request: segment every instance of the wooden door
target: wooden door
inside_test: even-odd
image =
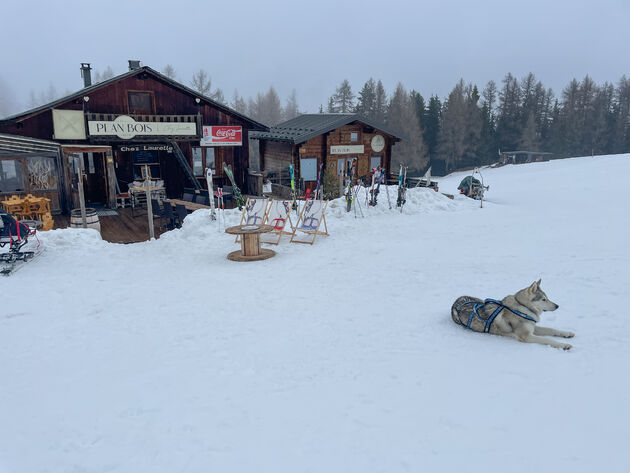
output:
[[[85,186],[85,197],[86,203],[92,203],[107,204],[107,187],[106,182],[105,159],[104,153],[83,153],[83,157]]]

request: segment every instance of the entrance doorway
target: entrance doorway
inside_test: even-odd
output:
[[[84,177],[85,195],[86,204],[100,204],[104,206],[107,202],[107,186],[105,166],[105,153],[98,153],[88,152],[82,153]]]

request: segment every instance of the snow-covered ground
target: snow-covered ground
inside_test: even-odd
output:
[[[490,190],[483,205],[459,195],[453,201],[428,189],[410,189],[403,214],[388,208],[385,191],[363,219],[344,213],[340,200],[331,203],[327,217],[330,237],[320,237],[313,247],[282,242],[274,259],[252,263],[228,262],[225,255],[237,248],[232,237],[220,231],[203,210],[188,217],[183,229],[173,231],[152,242],[121,246],[101,241],[93,230],[59,230],[40,234],[46,252],[11,277],[0,279],[0,473],[323,472],[628,472],[630,465],[627,437],[630,420],[630,320],[626,304],[630,285],[630,221],[626,210],[630,155],[573,159],[482,170]],[[570,352],[467,331],[451,322],[449,308],[458,295],[501,298],[541,278],[543,289],[561,308],[543,315],[543,325],[576,332]],[[439,179],[441,192],[454,193],[465,172]],[[227,224],[237,224],[239,216],[231,211]]]

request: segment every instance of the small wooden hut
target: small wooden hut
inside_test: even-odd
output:
[[[373,168],[381,165],[389,176],[391,164],[391,147],[402,138],[385,126],[372,120],[357,114],[304,114],[273,127],[267,132],[255,132],[250,135],[251,139],[259,141],[260,159],[260,168],[272,182],[286,185],[288,177],[288,168],[291,164],[295,167],[296,177],[305,189],[312,189],[316,186],[317,174],[320,165],[333,169],[337,175],[343,174],[352,160],[357,157],[357,177],[368,176]]]

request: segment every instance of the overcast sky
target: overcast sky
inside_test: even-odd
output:
[[[520,0],[364,1],[322,0],[310,2],[269,0],[242,1],[154,0],[98,1],[0,0],[0,101],[8,88],[18,112],[28,107],[30,90],[38,94],[53,85],[59,93],[81,89],[80,62],[90,62],[98,72],[110,65],[116,75],[127,70],[127,59],[139,59],[144,64],[161,71],[166,64],[173,64],[179,81],[189,85],[193,73],[201,68],[209,72],[214,87],[220,87],[230,101],[235,89],[246,98],[274,86],[283,100],[295,88],[301,112],[316,112],[343,79],[349,79],[355,94],[369,77],[382,80],[389,93],[400,80],[407,89],[415,89],[427,97],[435,93],[443,99],[461,77],[481,88],[491,79],[499,84],[508,71],[520,79],[530,71],[558,96],[572,78],[582,79],[587,73],[599,84],[607,81],[616,83],[622,75],[630,75],[630,0]]]

